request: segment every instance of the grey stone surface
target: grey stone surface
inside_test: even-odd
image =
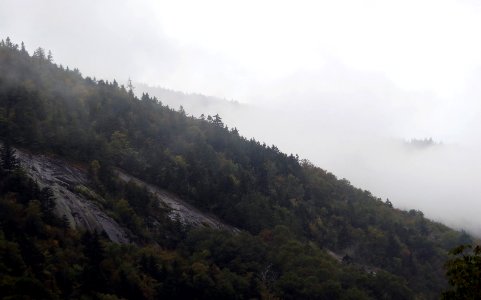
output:
[[[34,180],[42,187],[50,187],[54,194],[56,202],[56,212],[59,217],[67,218],[70,226],[75,229],[80,228],[92,231],[104,231],[112,241],[120,244],[131,243],[126,230],[119,225],[116,221],[105,213],[99,205],[88,198],[85,194],[96,195],[93,191],[88,189],[88,184],[87,175],[85,171],[61,160],[42,155],[28,153],[17,149],[17,155],[22,166],[30,177]],[[88,193],[82,193],[79,190],[80,188]]]
[[[122,181],[127,182],[133,182],[139,186],[144,187],[156,197],[162,204],[167,206],[170,210],[169,217],[173,220],[178,219],[183,225],[191,225],[197,227],[206,227],[235,232],[239,232],[240,230],[224,223],[214,216],[201,211],[174,195],[153,185],[147,183],[139,179],[120,170],[117,170],[117,174]]]

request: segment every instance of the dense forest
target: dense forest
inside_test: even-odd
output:
[[[196,118],[162,104],[161,100],[146,94],[136,98],[131,87],[83,76],[78,70],[55,64],[51,53],[39,48],[30,55],[23,44],[17,45],[8,39],[0,43],[0,138],[3,143],[0,185],[0,293],[14,299],[29,297],[39,299],[143,299],[168,298],[215,299],[237,298],[288,299],[436,299],[448,285],[443,267],[450,248],[473,241],[470,236],[426,219],[419,210],[403,211],[363,190],[295,155],[282,153],[278,148],[241,136],[236,128],[229,128],[218,115]],[[39,187],[16,161],[13,147],[55,156],[84,165],[89,171],[92,187],[108,201],[98,204],[137,237],[132,244],[120,245],[111,242],[100,232],[73,230],[65,220],[53,213],[55,202],[49,189]],[[188,227],[168,218],[166,213],[146,190],[117,179],[115,170],[122,170],[181,197],[194,206],[241,230],[237,233],[204,228]],[[150,224],[151,215],[163,221]]]

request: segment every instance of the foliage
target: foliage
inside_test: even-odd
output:
[[[8,212],[1,221],[3,255],[0,265],[11,274],[0,280],[8,295],[21,290],[19,286],[30,285],[34,289],[44,288],[45,297],[78,298],[84,295],[101,298],[277,298],[295,299],[302,298],[382,298],[386,299],[435,298],[446,285],[442,267],[448,250],[461,242],[470,242],[470,237],[428,220],[418,211],[397,210],[389,200],[385,202],[296,156],[283,153],[277,148],[240,136],[237,129],[229,129],[218,115],[198,119],[165,106],[157,99],[145,94],[140,98],[135,97],[132,90],[116,83],[82,76],[80,72],[54,64],[52,56],[39,47],[32,56],[9,40],[0,42],[0,139],[32,151],[52,153],[85,164],[96,192],[107,200],[101,206],[136,235],[136,245],[121,246],[112,244],[99,235],[80,237],[80,233],[69,230],[52,216],[52,201],[50,193],[33,192],[39,189],[22,174],[14,163],[10,168],[5,163],[11,155],[6,144],[0,185],[2,212]],[[217,216],[227,223],[244,230],[237,235],[206,230],[192,230],[170,220],[148,192],[132,184],[123,184],[116,180],[114,169],[119,168],[182,197],[198,208]],[[349,256],[348,263],[340,264],[331,253]],[[6,267],[7,257],[16,263]],[[21,249],[38,249],[25,254]]]
[[[481,299],[481,247],[478,245],[474,246],[470,245],[460,245],[449,252],[452,257],[446,263],[447,274],[451,288],[447,291],[443,293],[443,299]]]

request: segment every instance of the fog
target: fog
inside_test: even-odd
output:
[[[426,133],[435,132],[425,125],[419,135],[402,136],[401,132],[416,131],[416,124],[422,124],[422,117],[431,115],[430,120],[438,118],[451,121],[457,118],[456,111],[446,111],[450,107],[434,109],[430,112],[420,112],[409,106],[389,104],[374,106],[375,99],[359,98],[362,93],[358,92],[353,95],[317,95],[330,100],[319,101],[319,105],[302,105],[302,101],[275,107],[239,103],[217,98],[193,94],[184,94],[137,83],[138,88],[162,99],[163,103],[177,109],[180,105],[190,114],[195,116],[219,114],[230,127],[237,127],[242,135],[278,146],[282,151],[299,155],[341,178],[346,178],[357,187],[368,190],[384,200],[388,198],[397,208],[422,210],[427,217],[460,229],[464,229],[477,235],[481,235],[481,222],[478,217],[481,205],[478,199],[481,194],[480,176],[481,164],[481,147],[476,138],[479,134],[479,128],[464,129],[465,141],[446,142],[440,139],[424,145],[411,144],[412,139],[424,140]],[[467,114],[464,122],[472,126],[474,122]],[[349,104],[352,96],[357,100]],[[421,94],[412,96],[424,99]],[[449,131],[445,136],[450,137]]]
[[[481,41],[477,37],[481,23],[481,8],[475,1],[362,1],[310,2],[266,1],[261,2],[197,1],[95,1],[69,2],[65,1],[1,0],[0,5],[0,36],[9,36],[16,42],[24,41],[30,51],[39,45],[52,50],[56,62],[80,69],[84,75],[127,83],[129,77],[136,83],[136,94],[146,91],[175,108],[182,104],[189,115],[219,113],[229,127],[237,127],[242,135],[276,145],[284,152],[297,154],[378,197],[390,199],[397,208],[422,210],[427,217],[481,235],[481,219],[477,217],[481,210],[481,120],[478,116],[481,112]],[[408,140],[431,138],[437,143],[417,147]]]

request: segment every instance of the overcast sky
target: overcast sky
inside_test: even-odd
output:
[[[234,100],[271,109],[275,114],[268,118],[271,123],[257,124],[257,128],[239,128],[241,132],[280,145],[281,150],[298,153],[340,176],[383,197],[389,197],[400,206],[428,210],[427,215],[454,223],[452,210],[464,206],[455,217],[465,216],[473,231],[481,228],[481,222],[473,221],[481,210],[479,184],[481,161],[477,158],[481,150],[481,38],[481,2],[445,0],[361,1],[357,0],[323,1],[203,1],[93,0],[77,1],[55,0],[0,0],[0,37],[10,36],[17,43],[24,41],[31,52],[39,46],[52,50],[56,62],[80,69],[84,75],[126,82],[129,77],[136,81],[187,92],[195,92]],[[446,144],[445,150],[433,150],[415,155],[398,147],[397,141],[412,138],[431,137]],[[437,206],[453,199],[449,205]],[[232,122],[243,123],[233,117]]]
[[[154,1],[142,0],[130,1],[0,0],[0,32],[2,36],[10,36],[17,42],[24,41],[31,51],[39,45],[52,50],[56,61],[69,66],[80,68],[84,74],[104,78],[115,78],[124,83],[129,77],[136,81],[189,92],[197,92],[245,102],[275,104],[330,101],[326,94],[365,94],[361,102],[382,112],[399,106],[411,112],[410,118],[419,118],[422,124],[398,124],[391,134],[407,136],[427,135],[458,143],[478,105],[473,96],[477,96],[481,61],[481,41],[478,37],[481,26],[481,6],[475,1],[357,1]],[[443,125],[447,114],[450,124],[449,128]],[[433,117],[431,122],[426,121],[425,114]],[[348,102],[357,101],[352,96]]]
[[[331,63],[343,65],[348,69],[375,73],[405,90],[428,91],[444,96],[450,96],[464,90],[481,63],[481,40],[478,36],[481,25],[481,8],[476,1],[409,1],[211,1],[127,1],[1,0],[0,5],[0,29],[3,36],[10,35],[15,41],[24,40],[31,48],[41,45],[52,49],[58,60],[65,64],[76,64],[87,73],[94,73],[100,76],[130,76],[139,81],[161,84],[174,88],[252,101],[249,91],[303,72],[321,72]]]

